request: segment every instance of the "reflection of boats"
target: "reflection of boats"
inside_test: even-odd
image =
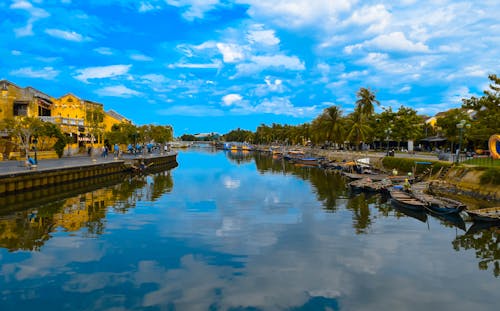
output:
[[[489,230],[492,228],[497,228],[497,230],[500,230],[500,224],[496,222],[474,222],[472,226],[467,230],[466,234],[474,234],[485,230]]]
[[[414,218],[423,222],[426,222],[427,220],[427,215],[423,209],[419,210],[417,210],[405,207],[403,205],[395,204],[393,205],[396,210],[406,215],[407,216]]]
[[[439,219],[444,222],[452,225],[460,229],[465,231],[466,229],[466,225],[463,219],[460,215],[459,213],[454,213],[442,214],[436,213],[431,210],[428,210],[429,214],[434,217]]]
[[[490,208],[485,208],[474,210],[468,210],[466,211],[469,216],[475,221],[484,222],[496,222],[500,223],[500,207],[492,207]]]
[[[398,205],[406,208],[409,209],[417,211],[424,211],[425,209],[426,204],[420,200],[414,197],[409,193],[398,188],[393,187],[389,189],[389,193],[391,198],[391,202],[396,205]]]
[[[304,165],[317,166],[319,165],[318,158],[314,157],[300,157],[302,158],[297,158],[293,160],[294,163]]]

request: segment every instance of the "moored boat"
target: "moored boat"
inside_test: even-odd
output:
[[[409,193],[398,188],[394,187],[393,187],[389,189],[389,193],[391,198],[391,202],[396,205],[397,205],[413,210],[420,211],[424,211],[427,204],[418,199],[414,197]]]
[[[500,207],[492,207],[490,208],[485,208],[473,210],[468,210],[466,211],[469,216],[475,221],[484,222],[499,222],[500,224]]]

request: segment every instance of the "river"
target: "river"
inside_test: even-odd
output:
[[[25,194],[3,199],[0,209],[0,310],[232,310],[236,311],[275,310],[496,310],[500,291],[500,271],[499,228],[478,228],[468,221],[439,219],[428,215],[415,215],[395,208],[380,194],[351,193],[340,175],[311,167],[295,166],[260,154],[223,152],[205,148],[191,148],[178,154],[178,167],[168,171],[154,172],[147,176],[124,176],[74,189],[61,188],[57,196]]]

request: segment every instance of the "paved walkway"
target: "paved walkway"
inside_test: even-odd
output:
[[[112,155],[105,158],[99,156],[95,156],[96,162],[93,162],[91,157],[84,155],[75,155],[68,157],[68,156],[57,159],[44,159],[38,160],[37,171],[41,171],[60,168],[71,167],[76,167],[94,164],[115,162],[116,161]],[[15,173],[29,172],[30,171],[25,165],[25,161],[11,160],[0,161],[0,176],[5,175],[9,175]],[[118,161],[134,159],[142,157],[144,155],[123,155]],[[149,154],[145,157],[156,156],[161,155],[159,154]]]

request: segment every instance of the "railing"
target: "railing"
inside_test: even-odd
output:
[[[39,119],[45,122],[50,122],[50,123],[66,125],[80,126],[84,126],[84,120],[82,119],[72,118],[68,118],[57,116],[40,116]]]

